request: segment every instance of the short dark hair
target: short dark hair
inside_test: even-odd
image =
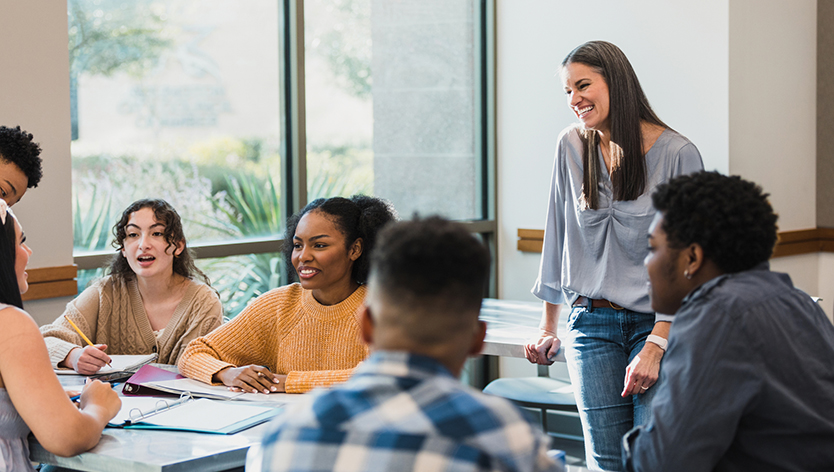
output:
[[[0,303],[11,305],[23,309],[22,299],[15,269],[17,244],[18,244],[15,227],[15,217],[9,210],[4,224],[0,225]]]
[[[479,311],[489,280],[490,254],[487,248],[461,225],[436,216],[419,218],[391,225],[381,232],[376,250],[371,259],[371,275],[375,290],[391,300],[396,300],[405,307],[430,311],[442,307],[447,311],[466,312]]]
[[[751,269],[771,257],[777,238],[777,217],[767,199],[768,195],[757,184],[742,179],[738,176],[726,176],[714,171],[697,173],[677,177],[658,187],[652,196],[654,207],[663,214],[662,228],[671,247],[682,248],[693,243],[699,244],[703,249],[705,257],[711,259],[724,273],[733,273]]]
[[[293,241],[296,229],[301,218],[308,213],[315,211],[320,211],[331,219],[345,238],[347,249],[358,239],[362,239],[362,254],[352,265],[352,279],[361,285],[367,281],[370,257],[374,249],[378,231],[388,223],[396,221],[397,215],[391,204],[383,199],[362,195],[354,195],[349,198],[340,197],[322,198],[314,200],[288,219],[284,236],[283,254],[285,265],[292,281],[297,278],[292,262]]]
[[[180,216],[177,212],[167,201],[160,199],[142,199],[134,202],[124,210],[120,219],[114,226],[112,230],[114,237],[111,245],[118,250],[111,261],[109,274],[127,280],[133,278],[135,275],[128,262],[121,252],[124,247],[124,241],[126,237],[126,227],[130,219],[131,214],[144,208],[149,208],[153,211],[155,219],[165,225],[164,236],[168,245],[166,249],[177,244],[181,241],[184,245],[184,249],[178,256],[174,257],[173,266],[173,272],[186,278],[192,279],[196,277],[207,285],[210,285],[210,279],[195,265],[193,255],[187,244]]]
[[[40,157],[41,149],[38,143],[33,142],[33,135],[24,131],[18,126],[14,128],[9,128],[4,126],[0,126],[0,158],[6,161],[14,164],[27,176],[28,182],[28,188],[32,188],[37,187],[42,177],[42,160]]]
[[[621,49],[607,41],[589,41],[575,48],[563,59],[562,68],[572,63],[581,63],[593,69],[603,77],[609,90],[609,116],[611,139],[621,150],[612,156],[614,163],[611,179],[613,187],[614,200],[635,200],[646,191],[647,173],[643,148],[641,123],[644,121],[664,128],[668,127],[655,114],[628,59]],[[583,153],[583,204],[592,209],[598,209],[598,186],[601,173],[600,166],[600,158],[597,151],[598,140],[597,133],[593,131],[583,131],[579,133],[584,144]]]

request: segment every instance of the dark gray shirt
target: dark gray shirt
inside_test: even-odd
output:
[[[614,201],[613,187],[605,165],[601,165],[601,177],[599,187],[599,210],[581,209],[580,202],[583,178],[582,147],[577,125],[563,131],[559,139],[554,163],[539,276],[532,291],[535,296],[552,304],[573,303],[578,296],[607,299],[629,309],[641,312],[652,312],[647,288],[648,276],[642,262],[648,252],[648,229],[655,213],[651,200],[651,194],[657,186],[676,176],[703,170],[703,164],[697,148],[685,137],[670,129],[664,131],[645,155],[647,175],[646,190],[639,198],[629,201]]]
[[[664,357],[661,374],[664,380],[652,403],[652,418],[649,423],[628,433],[624,440],[624,456],[628,470],[645,471],[834,471],[834,327],[822,310],[808,295],[794,287],[788,275],[772,272],[764,264],[756,269],[713,279],[692,292],[685,299],[671,327],[668,350]]]

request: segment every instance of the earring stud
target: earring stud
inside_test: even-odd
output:
[[[685,278],[690,279],[691,279],[691,275],[688,270],[685,270],[684,273]]]

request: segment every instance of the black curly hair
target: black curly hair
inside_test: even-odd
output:
[[[174,208],[167,202],[161,199],[142,199],[134,202],[124,210],[120,219],[114,226],[112,230],[114,238],[111,244],[117,251],[111,261],[109,268],[109,274],[126,280],[132,279],[135,275],[128,262],[121,252],[124,247],[124,241],[126,237],[126,228],[133,213],[144,208],[150,208],[154,213],[155,219],[164,224],[165,228],[163,233],[168,245],[166,249],[182,241],[185,247],[179,255],[174,257],[173,266],[173,272],[189,279],[197,278],[201,281],[210,286],[210,280],[195,264],[193,254],[187,245],[180,216]]]
[[[417,218],[388,226],[380,233],[376,250],[371,258],[371,272],[372,282],[379,291],[411,309],[454,313],[479,312],[489,278],[490,254],[486,246],[461,225],[436,216],[425,218]]]
[[[0,159],[13,163],[27,176],[28,182],[28,188],[32,188],[37,187],[42,177],[42,160],[40,157],[41,149],[38,143],[33,142],[33,135],[25,131],[21,130],[20,126],[13,128],[9,128],[4,126],[0,126]]]
[[[652,196],[654,207],[663,214],[662,228],[671,247],[682,248],[693,243],[699,244],[703,249],[705,257],[711,259],[724,273],[734,273],[750,269],[770,258],[777,239],[777,216],[761,187],[738,176],[726,176],[714,171],[697,173],[677,177],[657,187]]]
[[[367,280],[369,268],[369,260],[373,251],[378,231],[388,223],[397,220],[397,215],[392,205],[383,199],[362,195],[354,195],[349,198],[337,197],[316,199],[288,219],[284,236],[284,244],[282,249],[284,261],[291,279],[296,280],[297,275],[292,264],[293,241],[296,229],[301,218],[312,211],[318,211],[324,213],[334,223],[344,236],[347,249],[355,241],[361,238],[363,242],[362,255],[353,263],[352,272],[352,279],[360,284],[364,284]]]

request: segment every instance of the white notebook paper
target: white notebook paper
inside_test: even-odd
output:
[[[112,367],[105,366],[99,370],[96,374],[104,374],[112,372],[125,371],[134,372],[143,366],[152,362],[157,359],[158,355],[155,353],[144,355],[110,355]],[[65,369],[55,369],[56,374],[64,375],[77,374],[77,372],[71,369]]]

